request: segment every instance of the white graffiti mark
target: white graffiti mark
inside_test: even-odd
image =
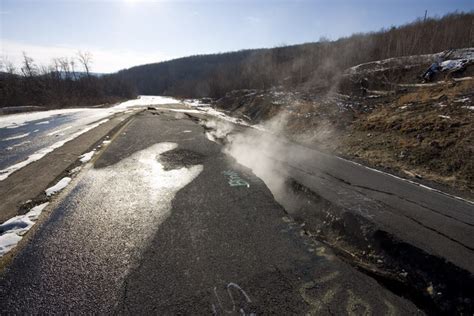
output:
[[[324,308],[326,306],[331,303],[334,299],[334,298],[339,291],[339,287],[337,284],[335,287],[331,288],[325,292],[322,296],[317,299],[313,299],[308,295],[304,289],[300,293],[304,300],[310,305],[310,309],[307,314],[308,315],[319,315]],[[310,289],[312,285],[310,284],[305,285],[310,287],[306,289]]]
[[[250,187],[250,184],[246,181],[241,178],[237,172],[229,170],[223,172],[222,173],[228,177],[228,181],[229,185],[233,187],[236,186],[246,186],[247,188]]]
[[[312,298],[307,292],[313,288],[317,288],[321,284],[327,283],[335,279],[339,275],[339,271],[335,271],[317,280],[305,283],[299,290],[300,294],[305,301],[310,307],[310,310],[308,311],[308,315],[318,315],[324,307],[331,302],[339,291],[339,286],[337,285],[330,289],[325,291],[322,295],[316,298]]]
[[[351,316],[360,315],[371,315],[373,314],[370,305],[359,297],[354,294],[350,289],[347,290],[348,296],[348,301],[346,309],[347,314]]]
[[[394,316],[398,314],[397,311],[397,310],[394,305],[389,302],[389,301],[385,299],[384,302],[385,306],[386,304],[387,310],[386,315],[389,316]]]
[[[306,315],[318,315],[333,302],[338,298],[338,301],[346,300],[345,308],[346,314],[351,316],[360,315],[373,315],[373,311],[371,305],[353,292],[352,289],[342,290],[337,278],[341,275],[337,270],[318,279],[303,284],[299,290],[300,295],[309,306],[309,310]],[[384,298],[384,303],[386,307],[386,312],[383,314],[392,316],[398,314],[396,307]]]
[[[232,293],[232,289],[237,290],[240,295],[245,299],[246,303],[252,303],[252,302],[249,296],[238,284],[231,282],[226,286],[226,290],[229,297],[231,301],[232,307],[231,309],[226,309],[219,296],[217,292],[217,287],[214,287],[213,291],[215,296],[217,300],[218,306],[211,304],[211,307],[214,315],[218,315],[220,313],[217,311],[221,310],[227,314],[238,313],[242,315],[246,315],[253,316],[257,314],[253,313],[248,313],[242,308],[237,309],[236,302]]]

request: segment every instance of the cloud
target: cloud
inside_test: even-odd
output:
[[[76,57],[78,50],[91,52],[93,59],[91,70],[94,72],[108,73],[138,65],[157,62],[167,60],[172,58],[161,52],[151,53],[138,52],[131,50],[107,50],[82,46],[74,47],[63,45],[44,46],[40,45],[27,44],[20,42],[1,39],[1,56],[7,57],[9,61],[13,62],[17,66],[21,65],[22,57],[22,52],[26,52],[29,56],[33,58],[37,64],[44,65],[50,65],[52,58],[60,57]]]

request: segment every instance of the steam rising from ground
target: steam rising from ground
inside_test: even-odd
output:
[[[216,120],[211,120],[203,122],[203,124],[208,130],[206,131],[206,135],[209,140],[216,142],[220,139],[226,139],[229,134],[233,131],[234,127],[233,125],[228,122],[224,121]]]
[[[286,161],[289,159],[296,159],[304,157],[296,157],[289,149],[288,143],[281,139],[281,135],[287,126],[288,116],[284,114],[279,114],[272,119],[261,125],[266,132],[253,129],[246,129],[245,131],[236,133],[233,125],[227,122],[212,120],[204,123],[205,127],[209,129],[206,133],[207,137],[214,141],[221,140],[224,144],[223,152],[234,158],[239,164],[243,165],[252,170],[254,174],[264,181],[278,202],[290,211],[298,208],[298,200],[294,193],[290,188],[288,180],[290,177],[288,167],[279,161]]]

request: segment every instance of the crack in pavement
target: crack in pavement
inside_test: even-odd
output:
[[[434,232],[450,240],[471,251],[474,251],[474,248],[467,245],[460,241],[455,239],[436,229],[432,227],[426,225],[420,221],[413,217],[402,213],[395,213],[395,211],[391,211],[391,207],[382,201],[378,201],[387,206],[387,208],[390,212],[395,214],[400,215],[410,220],[411,220],[425,228]],[[463,221],[458,220],[447,215],[443,214],[424,206],[417,203],[401,197],[397,195],[390,192],[386,192],[379,190],[363,186],[352,184],[349,182],[345,181],[325,172],[328,175],[338,180],[354,187],[358,187],[362,189],[366,189],[372,191],[380,193],[384,193],[388,195],[394,196],[398,198],[414,204],[427,209],[444,216],[465,224],[469,226],[474,226]],[[356,190],[358,192],[367,196],[367,195],[360,191]]]
[[[323,172],[333,178],[342,182],[346,184],[354,187],[363,189],[368,190],[379,193],[386,194],[416,205],[420,207],[425,208],[433,212],[445,217],[449,218],[453,220],[467,225],[473,227],[474,225],[470,223],[456,218],[450,215],[446,214],[443,213],[418,202],[412,200],[398,195],[392,192],[384,191],[361,185],[354,184],[345,180],[332,175],[326,172]],[[358,192],[362,193],[361,191],[357,190]]]

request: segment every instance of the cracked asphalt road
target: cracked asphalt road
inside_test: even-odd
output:
[[[85,168],[63,193],[51,214],[0,277],[0,312],[28,314],[62,313],[127,314],[272,314],[381,314],[404,315],[421,313],[412,303],[389,292],[375,281],[335,257],[328,248],[304,235],[299,227],[275,201],[265,184],[250,171],[222,153],[220,145],[207,140],[201,126],[181,114],[145,111],[135,116],[99,157]]]
[[[353,213],[369,219],[376,227],[388,232],[403,241],[418,248],[427,253],[460,267],[468,274],[474,274],[474,228],[474,202],[458,198],[444,193],[364,166],[332,155],[291,142],[287,142],[281,137],[250,128],[236,127],[231,133],[230,139],[244,140],[247,148],[255,148],[267,163],[274,165],[273,170],[284,170],[286,178],[292,178],[330,202]],[[271,144],[268,148],[258,149],[263,143]],[[283,201],[278,201],[290,211],[290,207]],[[261,177],[267,184],[266,174],[262,173]],[[250,166],[254,163],[246,161]]]

